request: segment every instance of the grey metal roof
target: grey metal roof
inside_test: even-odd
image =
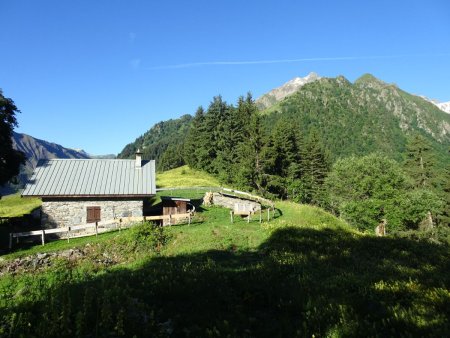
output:
[[[142,167],[136,168],[136,160],[108,159],[53,159],[49,160],[40,160],[21,196],[76,197],[127,196],[139,196],[154,195],[156,192],[155,173],[155,161],[142,161]]]

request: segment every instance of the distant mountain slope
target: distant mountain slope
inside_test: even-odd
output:
[[[27,158],[25,167],[21,174],[30,174],[35,167],[39,159],[68,158],[78,158],[83,159],[91,157],[85,152],[67,148],[57,144],[35,138],[29,135],[13,132],[13,148],[24,152]]]
[[[167,121],[163,121],[156,124],[145,133],[133,142],[125,146],[123,150],[118,154],[118,158],[133,158],[137,149],[140,149],[143,153],[143,158],[156,160],[157,167],[159,164],[162,156],[169,146],[175,148],[183,144],[191,122],[193,117],[190,115],[184,115],[177,119],[171,119]]]
[[[416,132],[423,135],[432,142],[434,148],[445,157],[445,152],[450,143],[450,115],[443,112],[431,103],[417,96],[406,93],[394,85],[385,83],[367,73],[352,84],[342,76],[335,78],[323,78],[303,86],[295,93],[282,100],[262,113],[267,116],[266,125],[270,128],[281,118],[286,119],[300,126],[300,130],[306,134],[313,126],[321,133],[331,154],[334,159],[342,156],[367,154],[374,151],[378,151],[400,160],[405,147],[407,135]]]
[[[440,102],[436,100],[430,99],[427,97],[420,95],[418,96],[420,97],[436,106],[441,110],[445,112],[450,114],[450,101],[446,102]]]
[[[262,110],[268,108],[272,106],[284,98],[294,93],[306,84],[319,80],[321,77],[315,73],[311,71],[305,78],[297,77],[289,81],[283,85],[270,91],[262,96],[256,100],[257,107]]]
[[[445,112],[450,114],[450,101],[447,102],[439,103],[436,104],[436,105],[438,108]]]
[[[282,86],[264,95],[257,101],[260,106],[269,107],[261,111],[262,121],[269,132],[280,119],[286,119],[298,126],[302,133],[307,134],[312,127],[321,133],[333,160],[343,156],[356,155],[363,155],[376,151],[380,152],[398,160],[402,159],[408,135],[416,132],[424,135],[438,152],[442,166],[450,162],[447,152],[450,142],[450,115],[443,112],[434,104],[420,97],[409,94],[394,85],[385,83],[369,74],[364,75],[353,83],[341,76],[334,78],[322,78],[311,72],[307,77],[293,79]],[[158,165],[166,150],[180,152],[193,117],[189,115],[185,115],[180,118],[157,123],[147,132],[125,147],[117,157],[122,158],[132,158],[139,147],[146,158],[156,159]]]

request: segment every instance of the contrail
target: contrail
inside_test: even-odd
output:
[[[326,61],[339,61],[358,60],[381,59],[389,59],[409,57],[440,56],[449,56],[450,54],[436,54],[432,55],[389,55],[367,56],[353,56],[331,57],[315,57],[309,58],[287,59],[265,60],[241,61],[220,61],[200,62],[188,63],[169,65],[158,66],[145,68],[149,70],[172,69],[189,68],[205,66],[230,65],[251,65],[266,64],[289,63],[303,62]]]

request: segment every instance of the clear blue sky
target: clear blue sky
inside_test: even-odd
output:
[[[256,98],[296,76],[304,76],[311,71],[330,78],[342,74],[351,81],[368,72],[407,91],[443,101],[450,101],[450,1],[360,1],[264,1],[236,0],[210,1],[137,1],[133,0],[71,1],[0,0],[1,25],[0,84],[5,96],[12,98],[21,111],[18,131],[72,148],[82,148],[93,154],[117,153],[126,145],[159,121],[194,113],[199,105],[207,106],[213,96],[220,94],[229,102],[235,102],[239,96],[251,91]]]

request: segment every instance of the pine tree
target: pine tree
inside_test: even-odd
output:
[[[260,114],[259,116],[256,105],[249,92],[245,100],[241,97],[238,103],[238,109],[239,119],[243,127],[242,141],[238,149],[238,165],[236,169],[236,174],[235,183],[239,186],[245,189],[255,190],[261,193],[263,192],[262,179],[263,176],[262,151],[264,144],[264,136],[262,131]]]
[[[177,168],[184,165],[185,163],[183,156],[183,146],[180,144],[170,144],[164,152],[161,157],[158,167],[159,170],[164,171],[172,169]]]
[[[448,166],[444,171],[442,178],[443,183],[442,186],[442,191],[440,195],[441,196],[442,204],[443,204],[441,212],[437,215],[438,221],[440,225],[449,226],[450,226],[450,169]],[[450,149],[449,147],[448,154],[450,157]]]
[[[419,135],[416,135],[408,140],[406,150],[405,169],[413,181],[414,186],[417,188],[432,188],[435,182],[436,173],[434,155],[430,144],[425,138]]]
[[[269,192],[283,198],[288,197],[288,191],[287,186],[292,184],[294,180],[301,178],[300,155],[300,143],[298,130],[287,120],[281,119],[276,125],[265,146],[262,152],[264,178],[263,183]]]
[[[321,205],[324,201],[323,187],[324,181],[330,169],[330,165],[329,156],[323,145],[322,141],[316,129],[311,129],[309,136],[305,141],[302,149],[301,168],[302,173],[301,184],[301,202]]]
[[[205,144],[204,140],[206,136],[205,121],[205,113],[203,107],[200,106],[197,110],[194,118],[192,122],[184,144],[184,157],[185,161],[190,167],[198,169],[202,168],[206,161],[204,154],[205,150]]]
[[[220,170],[217,160],[218,155],[227,147],[227,138],[225,138],[226,122],[230,113],[230,108],[225,101],[223,101],[221,96],[216,96],[210,104],[205,117],[205,136],[203,141],[204,147],[203,146],[205,162],[202,168],[208,172],[215,175],[219,174]]]

